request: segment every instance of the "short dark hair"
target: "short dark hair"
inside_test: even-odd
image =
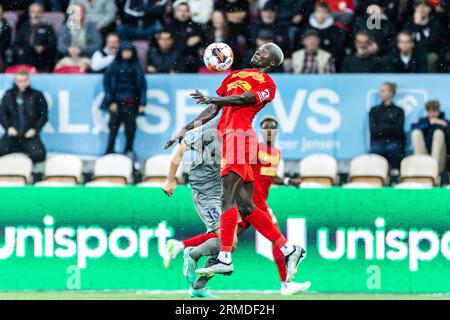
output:
[[[167,33],[170,34],[171,38],[173,38],[173,34],[171,30],[167,28],[164,28],[157,33],[158,36],[163,33]]]
[[[389,87],[394,96],[396,95],[397,89],[397,84],[392,82],[384,82],[383,85],[385,85]]]
[[[329,6],[327,2],[323,1],[317,1],[315,5],[315,8],[321,8],[323,9],[331,12],[330,6]]]
[[[260,126],[264,125],[262,124],[268,121],[272,121],[275,122],[277,129],[279,124],[277,119],[273,116],[266,116],[262,118],[260,122]]]
[[[431,100],[426,103],[425,106],[426,111],[439,111],[440,109],[440,102],[436,100]]]

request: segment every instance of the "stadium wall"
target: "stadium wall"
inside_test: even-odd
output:
[[[159,189],[133,187],[109,188],[2,188],[0,200],[0,290],[172,290],[188,288],[182,274],[182,257],[178,257],[168,269],[163,267],[161,256],[168,238],[180,239],[204,232],[204,228],[192,205],[190,188],[180,186],[170,199]],[[307,254],[296,280],[313,282],[311,290],[321,292],[450,293],[450,192],[444,189],[424,190],[397,190],[388,188],[377,190],[356,190],[336,188],[325,190],[312,190],[281,187],[271,190],[269,202],[279,221],[282,231],[287,233],[289,239],[306,247]],[[271,261],[271,249],[267,241],[250,230],[239,240],[239,246],[234,256],[235,272],[231,277],[217,276],[209,285],[215,289],[248,290],[268,290],[279,289],[279,280],[275,266]]]
[[[405,109],[406,117],[405,130],[409,131],[411,122],[424,114],[424,102],[430,99],[440,99],[444,111],[450,112],[450,93],[448,89],[449,75],[371,75],[338,75],[316,76],[290,75],[273,75],[278,87],[277,96],[273,103],[263,110],[257,119],[268,114],[276,115],[280,122],[280,139],[279,144],[286,160],[297,160],[313,153],[325,153],[333,156],[339,160],[349,160],[368,151],[368,109],[378,103],[378,87],[385,81],[396,82],[399,86],[396,102]],[[102,77],[98,75],[34,75],[31,84],[45,93],[50,105],[50,120],[44,130],[43,138],[50,152],[69,153],[82,155],[99,156],[104,152],[106,141],[108,115],[99,109],[103,98],[102,87]],[[161,153],[163,144],[178,127],[193,119],[204,107],[196,105],[188,95],[196,88],[213,95],[224,75],[155,75],[147,76],[148,88],[148,103],[145,116],[138,119],[138,131],[135,147],[138,157],[142,159]],[[10,87],[12,82],[12,76],[2,75],[0,79],[0,94]],[[123,136],[118,143],[123,146]]]

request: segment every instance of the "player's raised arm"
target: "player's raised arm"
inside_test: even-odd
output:
[[[165,144],[164,149],[171,147],[176,141],[181,142],[187,132],[206,123],[215,118],[221,109],[221,106],[215,105],[213,104],[201,112],[197,118],[187,124],[171,139]]]
[[[212,104],[220,106],[240,106],[253,105],[257,103],[257,100],[255,94],[251,92],[245,92],[239,95],[233,95],[221,97],[210,97],[203,95],[200,91],[196,90],[190,96],[197,101],[197,104]]]
[[[173,193],[177,184],[176,177],[176,173],[185,153],[187,149],[187,147],[186,143],[181,143],[174,154],[172,156],[168,174],[165,182],[163,186],[163,191],[170,197]]]

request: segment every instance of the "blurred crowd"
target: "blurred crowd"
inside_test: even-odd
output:
[[[203,49],[212,42],[225,42],[231,46],[235,54],[233,69],[246,68],[250,57],[256,48],[268,42],[280,44],[286,55],[285,63],[276,71],[300,73],[372,73],[376,72],[405,73],[450,72],[450,1],[444,0],[200,0],[0,0],[0,71],[15,71],[14,66],[28,67],[30,72],[59,72],[72,73],[103,72],[115,58],[121,44],[134,43],[140,64],[146,73],[199,73],[208,72],[202,61]]]

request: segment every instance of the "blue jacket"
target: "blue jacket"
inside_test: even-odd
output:
[[[104,87],[105,97],[102,105],[102,109],[107,110],[112,102],[118,103],[132,99],[136,100],[136,104],[140,106],[146,105],[146,98],[147,86],[144,72],[138,60],[138,59],[135,47],[130,43],[125,43],[120,48],[115,59],[107,69],[104,75],[103,85]],[[129,60],[123,60],[121,54],[124,49],[132,49],[134,53],[133,58]]]
[[[411,125],[411,129],[413,130],[417,129],[423,131],[426,146],[429,152],[431,151],[433,134],[436,129],[442,129],[447,136],[447,132],[448,128],[443,127],[439,125],[431,125],[429,121],[428,117],[424,117],[422,118],[421,118],[416,122]],[[441,112],[439,116],[439,119],[445,120],[450,125],[449,121],[445,118],[445,113]],[[448,140],[448,135],[447,138]]]

